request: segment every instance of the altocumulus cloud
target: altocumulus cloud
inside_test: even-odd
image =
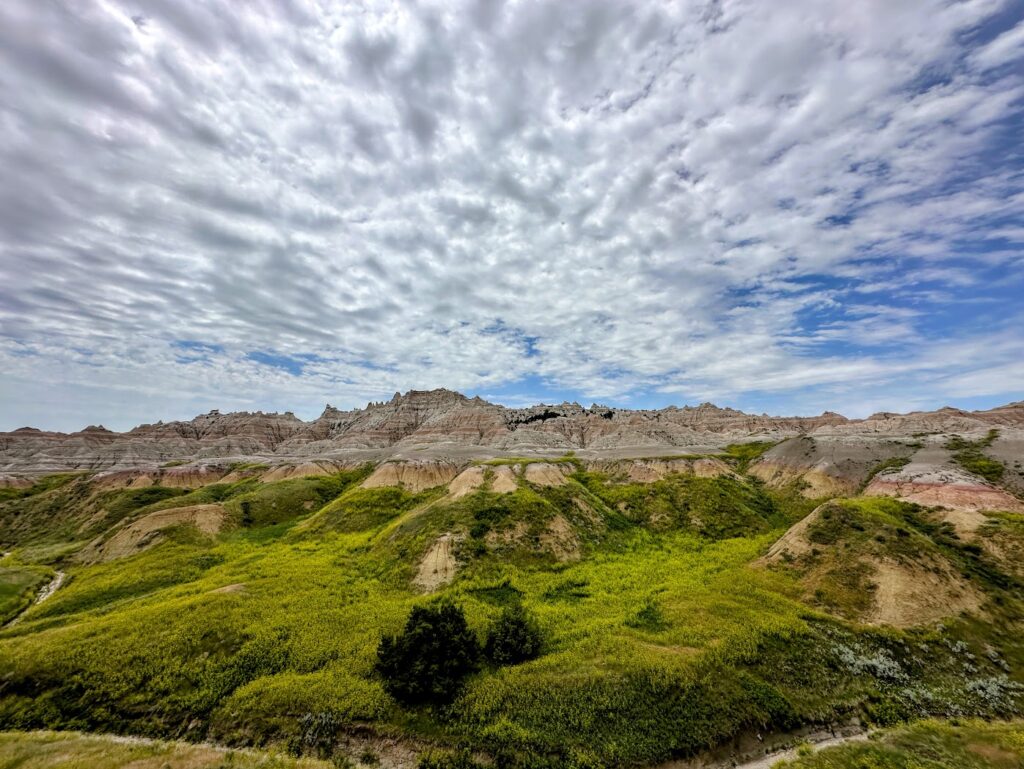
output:
[[[566,396],[643,405],[704,399],[794,413],[988,403],[1024,394],[1024,158],[1024,9],[1012,0],[615,2],[319,3],[312,0],[6,0],[0,4],[0,426],[79,427],[91,420],[118,427],[212,408],[290,408],[312,417],[326,400],[349,406],[408,387],[446,386],[507,401]]]

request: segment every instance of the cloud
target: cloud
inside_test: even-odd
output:
[[[69,428],[104,418],[116,427],[216,408],[288,408],[311,417],[325,401],[351,406],[410,387],[446,386],[479,393],[536,392],[632,404],[711,398],[775,406],[794,413],[878,403],[938,403],[951,397],[1024,395],[1014,364],[1021,351],[1023,161],[1016,138],[1023,123],[1022,15],[1008,2],[683,2],[652,5],[605,0],[569,5],[552,0],[343,4],[297,0],[242,5],[222,0],[197,5],[151,0],[58,3],[10,0],[0,13],[0,428],[30,423]]]

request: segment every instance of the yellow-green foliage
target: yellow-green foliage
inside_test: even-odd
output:
[[[774,446],[778,445],[776,441],[752,441],[750,442],[730,444],[723,451],[724,457],[734,463],[739,471],[743,472],[753,462]]]
[[[985,437],[974,441],[967,440],[959,436],[952,436],[946,444],[946,448],[953,452],[952,458],[966,470],[993,483],[1000,482],[1005,472],[1005,466],[1000,462],[984,454],[983,449],[991,446],[1000,433],[997,429],[991,429]]]
[[[867,742],[855,742],[822,750],[800,758],[775,764],[777,769],[1015,769],[1024,765],[1024,726],[1021,722],[993,723],[971,721],[955,724],[933,721],[925,721],[906,727],[876,734]]]
[[[845,717],[864,706],[878,719],[935,713],[952,701],[961,712],[1012,713],[1013,691],[984,648],[998,649],[1014,665],[1023,656],[1010,635],[985,634],[985,627],[964,630],[987,704],[971,697],[963,661],[939,636],[875,635],[826,622],[796,598],[802,592],[794,576],[754,566],[799,508],[744,480],[675,478],[648,485],[621,484],[577,471],[563,487],[529,487],[503,496],[480,491],[460,499],[354,488],[359,474],[214,491],[237,516],[248,499],[254,522],[209,539],[183,527],[149,550],[108,564],[67,564],[68,582],[51,599],[26,611],[22,623],[0,632],[0,722],[14,728],[70,728],[168,735],[186,732],[245,745],[291,740],[306,717],[459,743],[514,761],[551,758],[557,763],[602,764],[653,762],[722,742],[749,728],[786,728],[804,720]],[[517,666],[483,670],[468,680],[463,697],[445,711],[406,711],[388,697],[373,670],[380,637],[400,631],[412,607],[430,600],[410,584],[425,548],[443,531],[464,536],[457,578],[440,592],[463,606],[470,628],[482,640],[504,606],[520,601],[539,626],[545,640],[542,656]],[[563,562],[530,553],[531,533],[520,550],[492,548],[474,525],[500,532],[518,520],[537,533],[556,515],[563,515],[582,544],[579,560]],[[857,501],[854,519],[890,529],[917,524],[889,500]],[[927,696],[913,701],[903,678],[887,678],[893,665]],[[1017,600],[1006,590],[1002,611],[1012,619]],[[650,522],[664,514],[672,525]],[[871,536],[843,523],[855,536]]]
[[[229,750],[181,743],[146,740],[124,740],[112,737],[53,732],[11,733],[0,733],[0,769],[225,769],[329,769],[331,763],[310,759],[296,759],[264,752]]]
[[[81,475],[77,473],[50,474],[37,480],[30,486],[25,488],[9,487],[0,488],[0,502],[31,497],[63,486]]]
[[[184,490],[160,487],[148,487],[135,489],[95,490],[87,478],[80,476],[57,476],[57,481],[42,480],[29,490],[33,493],[0,503],[0,541],[17,542],[21,545],[31,542],[52,542],[90,539],[139,509],[169,498],[184,495]]]
[[[0,567],[0,626],[14,617],[31,603],[39,587],[49,579],[50,574],[49,570],[36,567]]]
[[[245,526],[256,526],[275,525],[319,509],[340,495],[345,490],[365,477],[366,470],[362,468],[336,474],[292,479],[273,483],[257,484],[240,494],[234,495],[225,503],[225,508]]]
[[[443,486],[415,494],[398,487],[380,487],[378,488],[353,488],[324,507],[310,526],[314,529],[327,529],[342,532],[355,532],[378,528],[405,512],[436,499],[443,494]]]
[[[580,472],[576,476],[585,487],[613,510],[618,511],[633,521],[647,523],[657,529],[694,531],[702,536],[717,539],[762,533],[785,522],[773,500],[759,487],[747,481],[726,476],[713,478],[676,474],[649,484],[614,483],[601,474]]]

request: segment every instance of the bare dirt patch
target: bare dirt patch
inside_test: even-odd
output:
[[[234,583],[217,588],[209,591],[212,594],[229,594],[244,593],[248,591],[244,583]]]
[[[539,538],[542,548],[553,554],[558,561],[565,562],[580,560],[580,544],[579,539],[568,520],[559,513],[550,520]]]
[[[882,624],[904,627],[926,624],[965,612],[977,611],[983,600],[982,595],[971,585],[945,565],[934,565],[932,570],[921,563],[910,564],[886,559],[873,561],[874,574],[871,581],[875,586],[873,607],[864,618],[869,624]]]
[[[500,465],[493,468],[490,484],[490,490],[495,493],[510,493],[516,491],[518,487],[516,477],[511,466],[505,465]]]
[[[451,499],[457,499],[475,492],[484,486],[485,476],[485,468],[479,465],[475,465],[467,468],[454,479],[449,486],[449,495]]]
[[[820,518],[820,512],[826,505],[821,505],[794,525],[778,540],[770,547],[763,561],[774,562],[783,559],[787,555],[795,558],[809,554],[812,548],[808,538],[808,529]]]
[[[566,484],[566,478],[572,467],[565,464],[541,462],[527,464],[524,471],[524,478],[529,482],[541,486],[560,486]]]
[[[427,592],[431,592],[450,582],[454,577],[457,570],[457,561],[454,553],[455,537],[450,533],[445,533],[438,538],[426,553],[420,563],[417,574],[413,581],[416,586]]]
[[[387,462],[378,466],[374,471],[362,484],[362,488],[374,488],[390,486],[399,486],[411,492],[416,493],[431,488],[451,483],[458,474],[458,466],[451,462]]]
[[[491,531],[487,533],[485,540],[488,546],[492,548],[498,548],[519,545],[524,541],[529,532],[529,525],[524,521],[517,521],[513,526],[499,531]]]

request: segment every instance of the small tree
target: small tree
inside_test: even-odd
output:
[[[253,518],[251,510],[251,503],[248,499],[241,502],[241,511],[242,515],[241,522],[243,526],[250,526],[253,522]]]
[[[383,637],[378,647],[378,660],[375,667],[384,680],[385,690],[398,701],[408,705],[431,704],[446,704],[456,697],[465,678],[478,669],[481,649],[477,638],[468,627],[462,608],[449,601],[441,601],[431,605],[413,607],[401,635]]]
[[[488,633],[485,646],[486,655],[491,662],[497,665],[513,665],[532,659],[539,655],[543,644],[543,636],[537,624],[527,613],[524,607],[518,603],[505,609]]]

